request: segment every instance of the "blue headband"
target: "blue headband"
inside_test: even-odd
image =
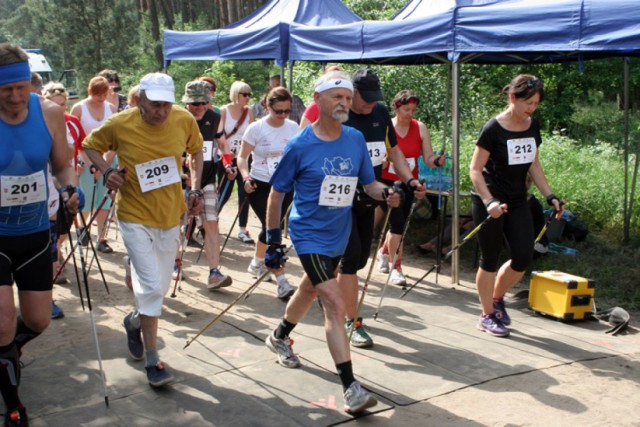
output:
[[[21,62],[4,65],[0,65],[0,85],[18,82],[19,81],[31,80],[31,74],[29,62]]]

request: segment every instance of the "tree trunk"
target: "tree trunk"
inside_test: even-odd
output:
[[[237,21],[236,11],[235,9],[234,0],[226,0],[227,13],[227,17],[228,21],[227,25],[231,24]]]

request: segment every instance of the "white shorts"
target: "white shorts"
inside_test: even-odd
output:
[[[142,314],[151,317],[157,317],[161,315],[164,297],[171,285],[171,277],[173,270],[174,262],[179,243],[180,230],[178,226],[168,229],[163,229],[146,226],[142,224],[118,221],[126,249],[131,261],[132,286],[138,311]]]
[[[218,196],[216,187],[212,184],[208,184],[203,188],[204,202],[204,211],[203,216],[206,221],[218,221]]]

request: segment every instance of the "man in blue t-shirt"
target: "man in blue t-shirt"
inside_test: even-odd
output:
[[[378,403],[354,378],[348,341],[344,325],[345,304],[336,279],[337,267],[347,245],[352,220],[351,211],[356,187],[360,184],[369,196],[380,201],[386,200],[390,206],[399,206],[400,196],[376,180],[363,135],[358,130],[341,125],[347,120],[353,94],[353,86],[348,76],[342,72],[333,72],[322,76],[315,86],[314,99],[319,108],[320,118],[312,126],[308,126],[290,141],[271,180],[272,189],[268,200],[267,221],[267,244],[266,265],[271,269],[282,268],[284,255],[279,224],[282,199],[287,192],[294,191],[293,205],[289,222],[290,235],[305,272],[299,287],[287,305],[284,316],[276,330],[266,338],[266,344],[278,357],[278,363],[289,368],[300,367],[300,362],[292,349],[289,334],[310,308],[315,297],[319,295],[324,307],[326,339],[344,389],[345,411],[356,414]]]

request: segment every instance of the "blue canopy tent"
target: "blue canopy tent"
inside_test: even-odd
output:
[[[222,29],[204,31],[184,32],[165,30],[164,35],[164,52],[165,62],[172,60],[252,60],[273,59],[283,64],[289,59],[289,26],[293,23],[303,23],[310,26],[330,26],[361,21],[361,18],[356,15],[339,0],[271,0],[255,12],[243,19]],[[319,44],[331,42],[329,39],[315,41]]]
[[[452,76],[452,141],[454,200],[453,222],[458,220],[459,190],[459,76],[461,63],[548,63],[617,56],[640,56],[640,8],[637,0],[413,0],[390,21],[384,22],[363,21],[358,23],[331,27],[315,28],[295,24],[291,26],[290,59],[300,60],[392,64],[421,64],[442,62],[451,64]],[[454,252],[452,280],[457,283],[458,259]],[[329,40],[331,34],[340,36],[336,43],[320,45],[317,40]],[[457,245],[458,236],[454,233],[452,245]],[[625,63],[625,78],[628,74],[628,63]],[[625,183],[625,200],[627,191]]]

